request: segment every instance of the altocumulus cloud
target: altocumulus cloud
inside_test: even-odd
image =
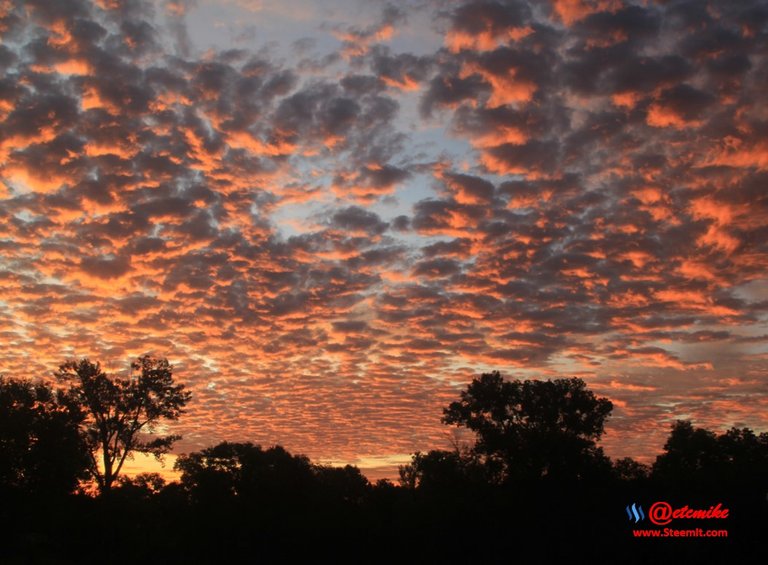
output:
[[[766,334],[768,231],[768,145],[764,93],[768,87],[768,2],[576,2],[563,0],[408,4],[396,9],[375,2],[365,6],[363,22],[317,21],[325,41],[295,39],[292,58],[258,45],[200,51],[186,22],[207,2],[28,1],[0,3],[0,333],[5,344],[0,367],[7,374],[46,374],[67,356],[86,355],[115,363],[148,351],[171,358],[198,398],[178,427],[190,449],[228,438],[280,443],[315,457],[355,461],[364,456],[394,456],[446,445],[439,412],[479,370],[499,369],[518,377],[579,375],[617,404],[606,444],[613,454],[654,453],[671,420],[692,416],[698,425],[767,427]],[[268,26],[271,11],[240,13]]]

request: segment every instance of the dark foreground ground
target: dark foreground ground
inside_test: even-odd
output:
[[[193,499],[174,483],[155,493],[126,489],[115,491],[109,500],[72,495],[55,501],[5,494],[0,517],[2,521],[1,563],[283,563],[287,560],[317,563],[680,563],[763,563],[768,547],[768,504],[765,494],[731,484],[704,488],[664,487],[647,481],[633,484],[555,484],[543,482],[512,487],[484,486],[411,490],[382,483],[357,493],[311,494],[281,489],[227,497]],[[663,500],[674,508],[706,509],[718,504],[728,509],[728,518],[676,519],[666,526],[671,530],[727,530],[727,537],[686,537],[636,538],[633,530],[660,530],[664,535],[664,526],[654,525],[647,517],[652,504]],[[629,518],[626,506],[634,504],[643,510],[644,519]]]

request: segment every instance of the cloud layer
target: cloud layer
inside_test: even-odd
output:
[[[190,450],[227,438],[280,444],[324,460],[395,463],[412,451],[449,446],[449,430],[439,424],[441,411],[478,372],[496,368],[513,377],[579,376],[616,404],[606,440],[609,453],[634,456],[658,452],[671,420],[691,417],[700,425],[768,427],[766,321],[768,298],[768,119],[763,97],[768,85],[768,3],[761,1],[728,2],[670,1],[434,2],[395,8],[372,2],[366,22],[316,22],[331,47],[297,37],[289,57],[271,47],[235,46],[198,52],[186,26],[200,3],[55,1],[0,2],[0,223],[0,370],[7,375],[44,376],[67,357],[88,355],[119,371],[141,352],[168,357],[195,394],[190,411],[177,427]],[[427,18],[435,28],[421,34],[416,23]]]

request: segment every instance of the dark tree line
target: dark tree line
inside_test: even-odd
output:
[[[0,487],[2,494],[7,495],[12,492],[50,496],[66,495],[75,490],[79,480],[86,478],[87,455],[79,427],[84,418],[82,408],[67,395],[46,385],[24,380],[6,379],[0,376]]]
[[[606,399],[595,396],[581,379],[506,381],[497,371],[477,377],[444,412],[443,423],[469,429],[476,435],[474,446],[415,454],[409,464],[401,467],[399,485],[383,479],[372,485],[356,467],[325,467],[277,446],[266,448],[249,443],[223,443],[177,458],[181,481],[168,483],[155,473],[126,478],[120,472],[125,459],[138,450],[162,457],[178,437],[152,434],[157,422],[178,419],[190,397],[182,385],[175,384],[167,361],[143,357],[133,364],[131,379],[116,379],[86,360],[64,364],[57,373],[61,386],[0,377],[0,530],[6,538],[0,546],[0,562],[46,562],[228,562],[249,554],[252,562],[283,562],[290,557],[317,562],[509,562],[513,556],[524,561],[548,562],[566,560],[605,562],[620,551],[622,563],[651,563],[706,558],[708,562],[729,562],[759,545],[768,510],[768,434],[735,428],[719,434],[680,420],[673,425],[663,451],[649,467],[629,458],[611,460],[598,445],[613,405]],[[633,502],[648,504],[653,500],[702,506],[720,501],[732,508],[731,539],[661,546],[632,539],[624,507]],[[99,487],[98,498],[76,490],[89,480]]]

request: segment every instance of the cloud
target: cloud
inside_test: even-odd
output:
[[[81,261],[80,265],[83,271],[94,276],[105,279],[115,278],[126,274],[130,268],[130,263],[128,259],[120,257],[84,257]]]
[[[178,426],[190,450],[227,438],[280,443],[316,457],[353,460],[445,446],[440,411],[476,373],[499,368],[511,377],[581,376],[617,403],[609,440],[610,453],[632,455],[658,451],[672,419],[691,416],[701,425],[764,427],[766,306],[766,154],[764,93],[766,72],[765,3],[733,3],[708,9],[701,3],[586,2],[470,2],[388,8],[368,21],[333,24],[339,42],[315,42],[325,63],[311,64],[293,51],[212,50],[200,56],[182,28],[192,3],[88,2],[0,4],[0,254],[0,332],[13,346],[0,357],[3,374],[46,374],[66,357],[85,355],[121,366],[129,357],[148,352],[169,357],[198,400]],[[428,16],[444,32],[439,45],[415,34],[405,22]],[[168,23],[176,28],[175,47],[167,42]]]
[[[416,56],[409,53],[403,53],[395,55],[390,54],[389,49],[381,46],[377,46],[372,49],[371,71],[388,86],[404,90],[418,90],[432,68],[432,58],[421,56]]]
[[[389,224],[381,221],[378,215],[357,206],[352,206],[336,211],[331,218],[332,225],[345,231],[353,233],[360,232],[371,234],[382,234],[387,228]]]
[[[335,32],[336,37],[342,41],[342,55],[346,58],[364,56],[373,43],[389,40],[396,34],[396,26],[406,21],[407,17],[406,13],[394,5],[388,3],[383,10],[380,19],[377,23],[362,28],[355,26],[345,28],[337,28]]]
[[[446,43],[451,51],[456,52],[466,49],[472,49],[480,51],[491,50],[506,42],[518,40],[532,33],[533,29],[529,25],[532,16],[530,6],[523,2],[469,2],[462,5],[453,12],[451,29],[446,36]]]

